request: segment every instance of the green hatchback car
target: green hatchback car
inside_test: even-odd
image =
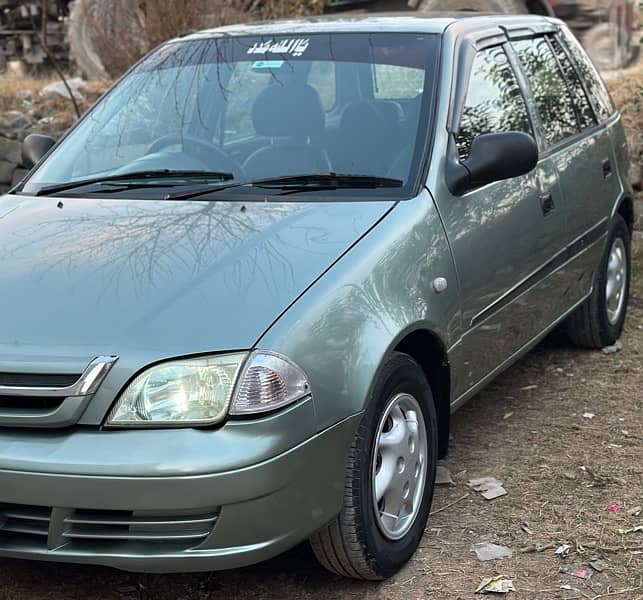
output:
[[[541,17],[375,16],[239,26],[195,33],[164,44],[131,69],[60,142],[34,134],[25,141],[24,157],[35,165],[28,177],[0,200],[0,441],[0,556],[107,565],[128,570],[154,572],[228,569],[267,559],[308,539],[324,567],[351,578],[380,579],[396,573],[415,552],[430,512],[437,459],[447,454],[450,414],[561,323],[580,347],[598,348],[615,342],[622,329],[627,307],[633,205],[626,178],[626,145],[620,119],[596,70],[561,21]]]

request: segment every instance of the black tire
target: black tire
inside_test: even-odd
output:
[[[432,500],[435,478],[438,434],[436,412],[430,387],[422,370],[414,360],[406,354],[394,353],[382,367],[375,383],[370,401],[356,433],[348,456],[344,492],[344,505],[339,515],[310,538],[310,543],[318,560],[326,569],[337,574],[358,579],[379,580],[392,576],[406,564],[416,550],[424,531]],[[372,464],[375,448],[375,438],[379,421],[389,401],[396,395],[405,392],[410,394],[418,401],[423,414],[427,436],[427,467],[424,490],[415,519],[406,534],[398,540],[387,539],[380,531],[372,499]]]
[[[567,333],[573,343],[579,347],[596,349],[614,344],[621,334],[626,316],[629,293],[631,266],[631,236],[628,226],[621,215],[617,214],[613,219],[604,252],[597,271],[594,276],[594,287],[591,295],[569,318],[567,322]],[[609,255],[614,242],[620,238],[623,242],[626,253],[626,279],[624,291],[625,299],[619,318],[616,322],[611,323],[608,317],[606,294]]]

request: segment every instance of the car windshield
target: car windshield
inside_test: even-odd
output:
[[[33,174],[21,191],[32,194],[48,186],[92,180],[82,193],[105,193],[109,183],[97,184],[102,178],[116,178],[109,185],[116,190],[125,187],[127,173],[148,174],[142,179],[132,176],[129,191],[173,186],[216,185],[217,181],[244,183],[269,178],[316,174],[359,175],[400,180],[399,189],[386,189],[388,195],[405,193],[415,181],[429,128],[428,114],[434,87],[439,39],[435,35],[384,33],[341,33],[331,34],[207,37],[168,43],[147,57],[101,100]]]

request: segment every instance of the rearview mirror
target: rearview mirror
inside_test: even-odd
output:
[[[50,136],[38,134],[30,134],[24,140],[22,148],[22,160],[25,167],[31,168],[39,162],[55,144],[56,140]]]
[[[450,191],[456,195],[461,195],[468,191],[493,182],[512,178],[528,173],[536,167],[538,160],[538,148],[535,140],[531,135],[516,131],[511,132],[484,134],[474,138],[467,158],[455,164],[451,163],[447,172],[447,181]]]

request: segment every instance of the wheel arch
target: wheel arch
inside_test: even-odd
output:
[[[450,368],[446,346],[438,334],[428,328],[416,328],[403,334],[400,338],[395,341],[387,355],[394,351],[409,355],[419,364],[428,380],[434,399],[438,422],[438,447],[439,457],[443,458],[447,455],[450,430],[450,397],[451,389]]]
[[[619,202],[616,213],[621,215],[624,219],[628,227],[630,234],[633,232],[634,224],[634,203],[632,198],[628,196],[624,196]]]

